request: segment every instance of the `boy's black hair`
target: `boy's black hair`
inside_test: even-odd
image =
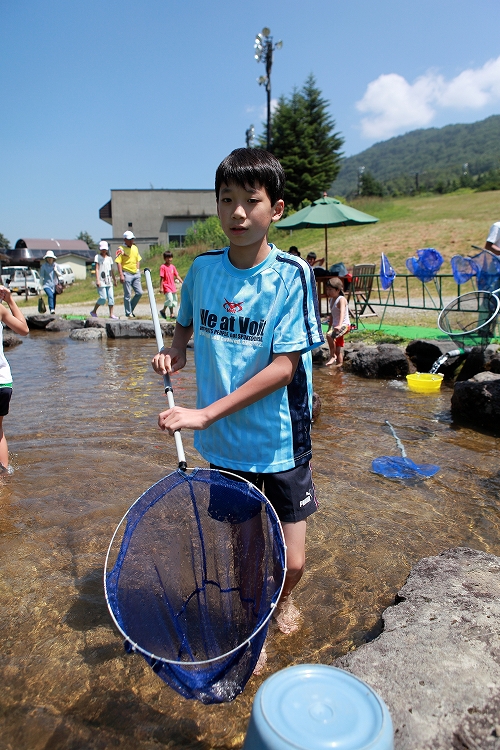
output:
[[[166,259],[168,257],[173,257],[173,255],[171,251],[165,251],[163,254],[163,258]]]
[[[219,201],[219,193],[222,185],[228,185],[233,182],[244,188],[248,186],[255,188],[256,183],[266,190],[272,205],[284,197],[285,175],[283,168],[278,159],[266,150],[258,148],[239,148],[232,151],[221,163],[217,169],[215,179],[216,200]]]

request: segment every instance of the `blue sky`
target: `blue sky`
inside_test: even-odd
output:
[[[276,41],[283,40],[283,48],[275,52],[272,79],[273,100],[301,86],[312,72],[344,139],[344,154],[352,155],[383,139],[418,128],[481,120],[500,111],[500,51],[496,42],[500,25],[500,0],[418,0],[352,0],[348,3],[330,0],[237,3],[224,0],[15,0],[0,0],[0,85],[2,109],[0,124],[0,230],[13,244],[20,236],[71,239],[84,229],[94,237],[109,236],[109,227],[97,217],[99,208],[109,200],[111,188],[212,188],[216,165],[234,148],[245,145],[245,131],[251,123],[261,133],[265,116],[265,89],[255,81],[265,70],[253,58],[254,35],[267,25]]]

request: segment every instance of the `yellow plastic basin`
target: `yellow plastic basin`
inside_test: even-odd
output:
[[[429,394],[439,392],[443,378],[443,374],[439,374],[421,373],[417,372],[417,373],[406,375],[407,382],[410,389],[415,392]]]

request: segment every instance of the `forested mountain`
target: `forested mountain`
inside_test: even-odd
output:
[[[494,189],[496,180],[500,183],[500,115],[495,115],[477,123],[449,125],[442,128],[419,129],[376,144],[364,151],[344,160],[339,174],[332,186],[330,193],[345,196],[352,196],[358,193],[359,168],[364,167],[364,174],[368,173],[373,180],[381,184],[384,194],[409,194],[417,189],[445,192],[465,186]]]

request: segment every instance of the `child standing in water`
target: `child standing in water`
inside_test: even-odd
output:
[[[173,341],[152,359],[156,373],[176,372],[185,366],[187,345],[193,333],[197,379],[197,410],[176,406],[159,414],[159,427],[171,434],[182,428],[195,430],[195,446],[212,467],[238,474],[263,489],[281,521],[287,548],[287,574],[275,617],[281,631],[291,633],[299,627],[299,614],[289,595],[302,577],[305,563],[306,519],[318,509],[311,472],[312,363],[311,350],[323,343],[314,277],[308,264],[268,243],[269,226],[283,216],[285,174],[278,160],[264,149],[236,149],[219,165],[216,175],[217,212],[230,246],[202,254],[194,260],[185,280]]]
[[[3,428],[3,419],[9,412],[9,408],[12,392],[12,378],[9,364],[3,352],[3,327],[7,326],[16,333],[24,336],[28,334],[29,330],[24,316],[17,306],[9,289],[0,285],[0,301],[6,302],[10,309],[7,309],[4,305],[0,305],[0,417],[0,474],[10,473],[9,468],[9,460],[8,447]]]
[[[327,333],[327,339],[330,351],[330,357],[325,366],[335,365],[340,368],[343,363],[344,339],[344,334],[349,331],[350,323],[348,305],[343,293],[343,281],[339,278],[332,278],[326,284],[327,295],[330,301],[330,312],[329,329]]]

